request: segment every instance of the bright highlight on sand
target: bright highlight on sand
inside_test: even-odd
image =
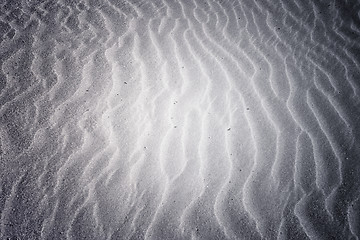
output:
[[[160,0],[144,1],[132,0],[34,1],[11,0],[0,3],[0,165],[0,239],[299,239],[359,239],[359,115],[359,81],[360,77],[359,42],[360,31],[359,14],[360,3],[355,1],[280,1]]]

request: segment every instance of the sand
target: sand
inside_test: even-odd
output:
[[[151,1],[123,0],[45,1],[5,0],[0,3],[0,226],[0,239],[303,239],[359,239],[360,235],[360,170],[358,160],[360,153],[360,45],[359,1],[284,1],[157,0]]]

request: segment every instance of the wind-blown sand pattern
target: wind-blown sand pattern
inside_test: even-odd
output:
[[[355,1],[305,1],[157,0],[146,1],[130,0],[42,1],[9,0],[0,2],[0,62],[0,173],[0,239],[281,239],[360,239],[360,167],[360,3]]]

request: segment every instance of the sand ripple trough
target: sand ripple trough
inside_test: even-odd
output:
[[[358,159],[360,155],[360,1],[287,1],[155,0],[151,1],[123,0],[39,1],[5,0],[0,3],[0,217],[0,239],[283,239],[360,239],[360,165]]]

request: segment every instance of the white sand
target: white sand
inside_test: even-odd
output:
[[[0,174],[0,239],[292,239],[359,239],[359,132],[360,101],[359,94],[359,42],[360,30],[358,14],[360,3],[314,3],[310,1],[212,1],[184,0],[126,1],[100,0],[45,2],[8,0],[0,4]]]

